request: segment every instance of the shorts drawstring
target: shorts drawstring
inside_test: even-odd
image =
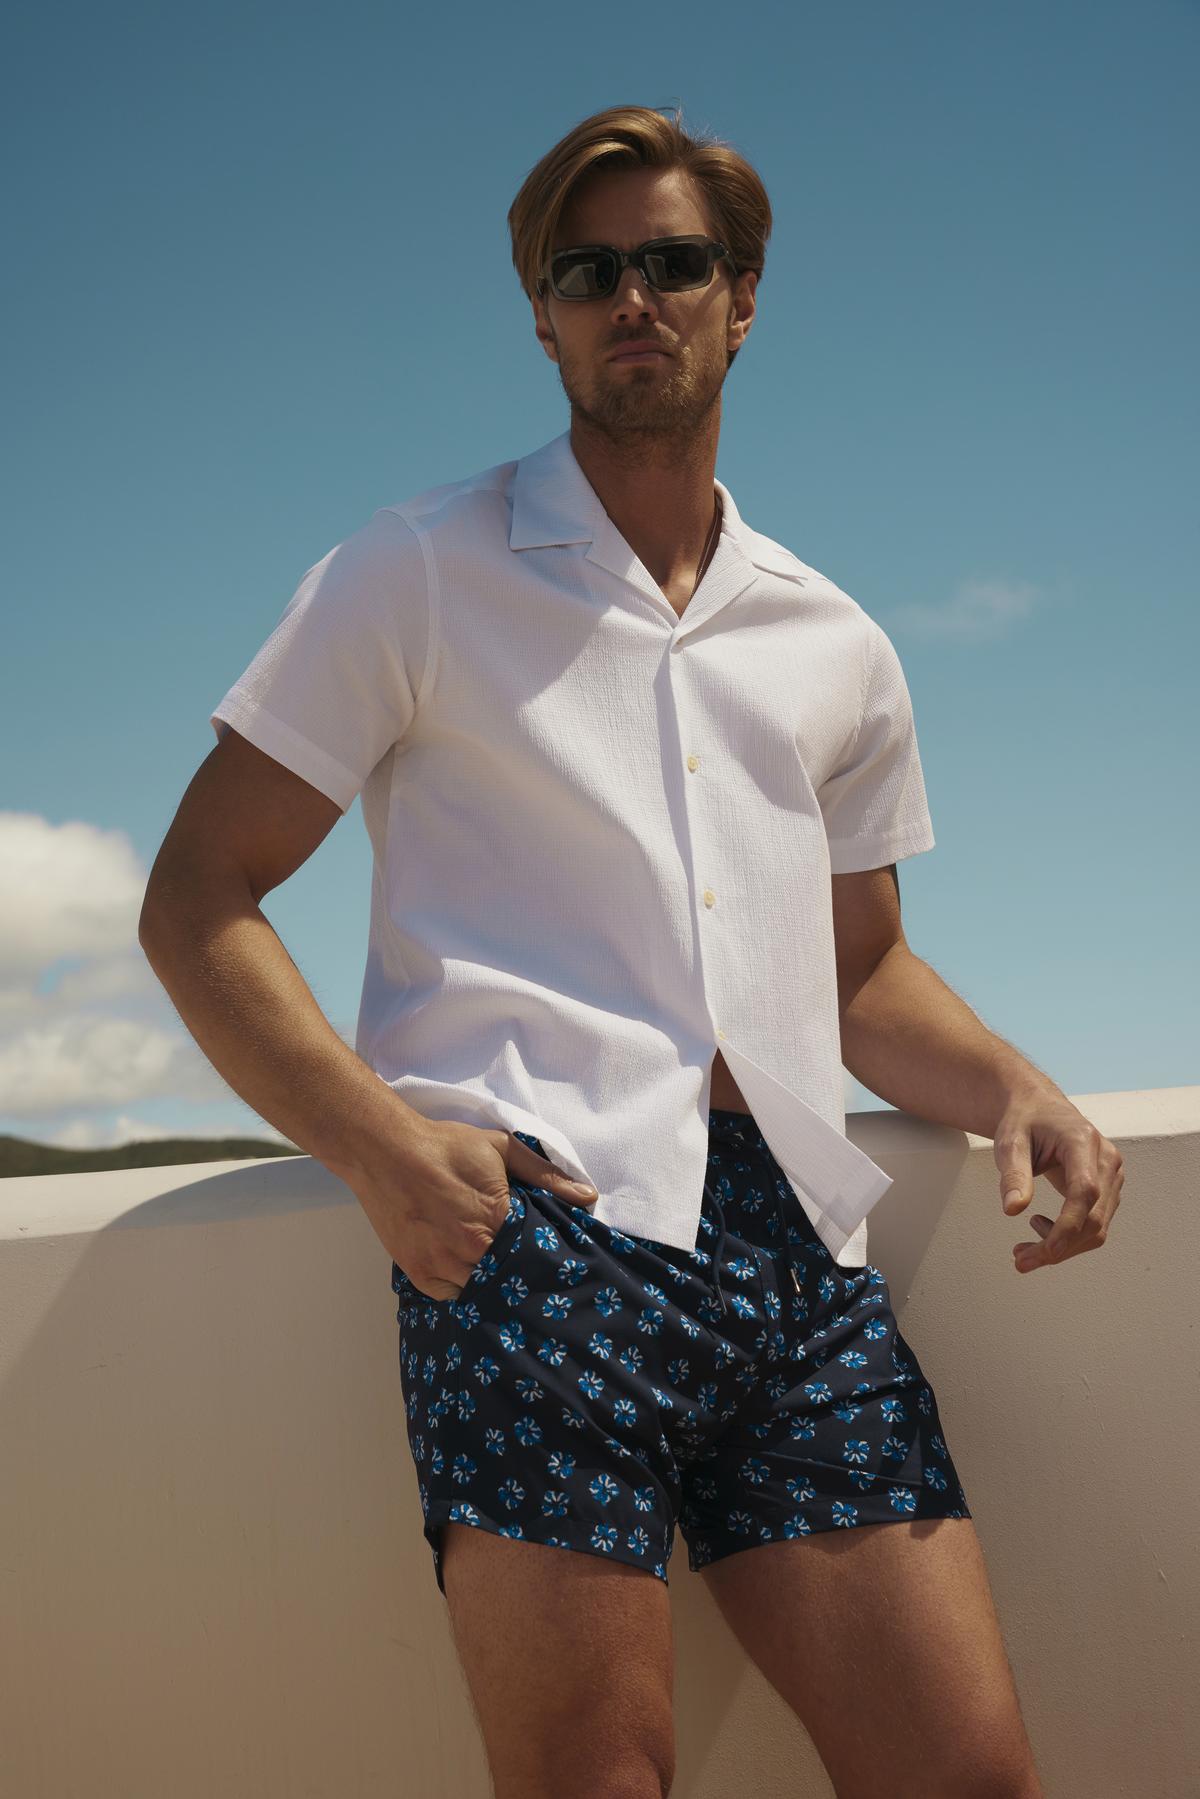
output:
[[[727,1303],[720,1286],[720,1267],[726,1232],[726,1224],[724,1210],[720,1200],[706,1178],[704,1185],[704,1191],[717,1208],[720,1220],[717,1243],[712,1260],[712,1281],[713,1289],[719,1308],[723,1312],[727,1311]]]
[[[726,1236],[726,1221],[723,1205],[707,1178],[704,1184],[704,1192],[712,1201],[719,1215],[719,1226],[716,1245],[712,1260],[712,1286],[720,1311],[727,1312],[728,1308],[720,1283],[721,1258]],[[795,1289],[799,1294],[803,1291],[801,1282],[797,1274],[797,1257],[793,1250],[789,1239],[788,1224],[782,1196],[776,1191],[776,1204],[781,1226],[783,1247]]]

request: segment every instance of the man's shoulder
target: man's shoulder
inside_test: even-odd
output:
[[[742,520],[743,542],[747,553],[756,567],[770,574],[777,574],[801,586],[806,600],[820,603],[823,607],[868,619],[865,608],[828,575],[803,560],[784,544],[747,526]]]
[[[381,514],[398,516],[415,531],[460,530],[467,533],[497,516],[497,504],[503,504],[517,466],[515,458],[451,481],[438,484],[377,509],[376,518]]]

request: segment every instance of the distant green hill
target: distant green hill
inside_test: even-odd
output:
[[[306,1154],[294,1146],[247,1137],[231,1137],[223,1139],[178,1137],[135,1141],[100,1149],[79,1149],[63,1148],[0,1133],[0,1178],[195,1163],[210,1161],[229,1161]]]

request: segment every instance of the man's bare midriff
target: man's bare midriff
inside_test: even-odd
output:
[[[713,1107],[750,1113],[750,1109],[740,1091],[729,1070],[721,1052],[717,1051],[712,1062],[709,1105]]]

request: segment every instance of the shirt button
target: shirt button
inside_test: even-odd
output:
[[[695,771],[699,765],[699,757],[695,754],[690,754],[687,759],[687,766],[690,771]]]
[[[715,903],[715,893],[710,889],[705,889],[703,897],[707,907],[711,908]]]

